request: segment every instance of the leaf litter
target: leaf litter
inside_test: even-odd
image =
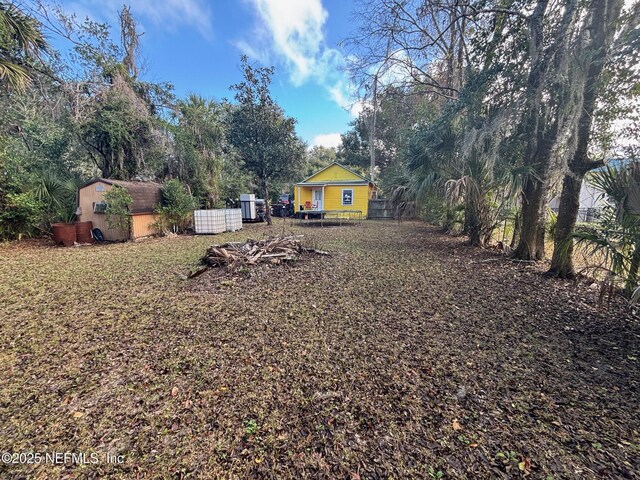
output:
[[[0,251],[0,363],[4,369],[0,392],[0,444],[9,452],[39,451],[106,452],[125,456],[123,465],[0,465],[1,478],[428,478],[638,478],[640,450],[640,362],[640,327],[637,316],[620,301],[600,310],[596,293],[584,286],[542,278],[540,266],[501,261],[494,251],[474,249],[418,223],[366,222],[358,226],[292,230],[332,253],[328,256],[307,256],[285,264],[209,270],[185,282],[172,273],[197,264],[212,237],[182,237],[77,249],[5,247]],[[214,237],[221,244],[277,234],[277,228],[256,225],[239,232]]]

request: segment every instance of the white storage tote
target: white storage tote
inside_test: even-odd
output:
[[[194,225],[196,234],[212,234],[226,232],[225,209],[217,209],[215,210],[194,210]]]
[[[225,217],[226,231],[236,231],[242,228],[242,209],[225,209]]]

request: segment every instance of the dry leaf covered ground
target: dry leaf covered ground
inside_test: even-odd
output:
[[[230,276],[211,271],[189,281],[176,274],[193,269],[209,244],[280,233],[281,227],[249,226],[244,231],[212,237],[182,237],[82,248],[10,245],[0,248],[0,452],[83,452],[88,458],[57,464],[0,464],[0,478],[363,478],[494,478],[528,476],[532,478],[640,478],[640,323],[620,303],[603,312],[597,309],[597,291],[540,277],[538,268],[499,259],[495,252],[473,249],[417,223],[366,222],[362,225],[331,228],[293,228],[293,233],[304,233],[313,245],[333,253],[328,257],[305,258],[291,265],[242,269]]]

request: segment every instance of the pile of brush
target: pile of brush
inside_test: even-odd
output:
[[[231,270],[244,266],[249,266],[261,263],[277,264],[298,259],[302,255],[307,254],[328,255],[328,252],[305,246],[302,242],[302,235],[269,238],[262,240],[248,240],[244,243],[238,242],[231,242],[210,246],[200,261],[206,266],[189,275],[190,279],[199,275],[208,268],[215,267],[226,267]]]

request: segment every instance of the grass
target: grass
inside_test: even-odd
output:
[[[0,478],[61,478],[394,478],[581,477],[638,477],[640,448],[639,385],[640,328],[637,317],[618,303],[606,311],[598,310],[596,292],[572,284],[543,279],[535,267],[502,261],[490,251],[471,249],[418,223],[366,222],[356,226],[329,228],[292,228],[318,247],[332,252],[331,257],[305,258],[291,266],[263,267],[230,275],[213,271],[187,282],[178,275],[194,267],[209,244],[281,233],[283,228],[252,225],[239,232],[211,237],[178,237],[82,248],[59,248],[38,244],[12,244],[0,247],[0,447],[7,452],[81,452],[98,454],[101,461],[94,465],[0,465]],[[102,461],[107,455],[124,458],[120,463]]]

